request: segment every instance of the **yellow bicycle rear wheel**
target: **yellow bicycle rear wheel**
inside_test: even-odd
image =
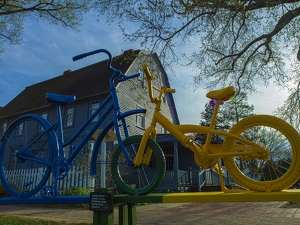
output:
[[[224,163],[228,172],[235,181],[247,189],[254,191],[266,192],[273,191],[280,191],[289,187],[296,183],[300,177],[300,135],[292,126],[281,119],[273,116],[263,115],[255,115],[246,118],[238,122],[230,129],[229,133],[237,135],[253,142],[263,147],[269,151],[268,157],[262,159],[245,157],[227,157],[223,158]],[[238,141],[233,138],[226,137],[223,146],[223,151],[226,152],[249,151],[251,148],[240,141]]]

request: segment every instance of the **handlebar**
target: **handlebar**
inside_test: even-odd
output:
[[[148,64],[143,64],[143,66],[142,67],[148,80],[153,80],[154,78],[150,73],[149,69],[147,65]]]
[[[161,102],[162,95],[168,92],[170,93],[174,93],[177,91],[174,89],[168,88],[164,86],[160,87],[162,88],[160,89],[156,87],[152,84],[152,80],[154,79],[153,75],[151,74],[147,65],[148,64],[143,64],[142,68],[146,76],[145,79],[148,83],[149,96],[151,100],[151,102],[155,103],[160,102]],[[153,95],[153,89],[157,90],[160,93],[158,97],[154,98]]]
[[[73,60],[74,61],[79,60],[88,56],[93,55],[99,53],[104,53],[108,55],[108,60],[107,64],[108,68],[115,72],[115,75],[111,77],[111,84],[113,83],[113,79],[117,76],[119,75],[122,77],[118,79],[118,82],[126,81],[126,80],[134,78],[140,76],[140,74],[136,74],[128,76],[127,76],[120,71],[111,66],[112,60],[112,56],[110,52],[108,50],[104,49],[99,49],[97,50],[96,50],[89,52],[77,55],[72,58]]]
[[[79,60],[88,56],[103,52],[103,53],[107,54],[109,58],[108,59],[107,65],[109,69],[113,69],[111,70],[116,71],[116,69],[111,66],[112,61],[112,57],[111,53],[107,50],[103,49],[99,49],[97,50],[96,50],[89,52],[78,55],[73,57],[73,61]]]

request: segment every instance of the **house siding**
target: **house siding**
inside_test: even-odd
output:
[[[120,106],[122,111],[125,111],[135,109],[138,107],[145,108],[147,111],[145,117],[145,128],[149,127],[152,119],[153,113],[155,109],[155,104],[151,103],[149,98],[147,82],[144,80],[144,87],[140,86],[139,78],[132,79],[134,80],[121,83],[117,86],[117,90],[120,101]],[[156,57],[149,57],[146,55],[140,54],[140,57],[137,58],[130,67],[126,74],[133,74],[139,72],[143,72],[141,68],[144,62],[145,64],[145,58],[147,58],[146,62],[151,72],[154,76],[153,85],[159,88],[162,86],[168,86],[167,78],[158,61]],[[165,95],[166,102],[161,104],[161,110],[164,115],[171,121],[176,124],[178,123],[175,118],[176,113],[171,106],[171,94],[169,93]],[[129,129],[131,135],[143,134],[145,130],[138,127],[136,120],[136,114],[127,118]],[[162,132],[161,126],[158,124],[156,128],[157,134],[163,133]],[[157,96],[157,92],[154,92],[154,96]]]

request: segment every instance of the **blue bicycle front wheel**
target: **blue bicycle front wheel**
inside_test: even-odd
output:
[[[46,182],[51,172],[51,165],[53,161],[54,153],[53,145],[55,140],[55,135],[53,130],[47,130],[50,126],[49,122],[37,115],[28,114],[18,118],[12,123],[2,137],[2,144],[0,150],[0,161],[1,165],[0,170],[0,177],[2,185],[10,195],[19,198],[26,198],[34,195],[42,189]]]

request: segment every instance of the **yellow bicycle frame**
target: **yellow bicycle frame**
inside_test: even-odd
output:
[[[168,92],[174,93],[176,89],[171,89],[164,86],[159,89],[152,85],[153,76],[150,73],[146,64],[144,64],[143,68],[146,75],[145,79],[148,83],[149,95],[152,103],[156,104],[156,105],[151,124],[144,133],[136,156],[133,161],[135,167],[141,164],[146,165],[148,164],[152,153],[151,149],[147,149],[146,154],[144,151],[148,138],[151,137],[154,141],[156,138],[156,124],[158,123],[167,130],[178,140],[181,142],[184,147],[188,148],[196,154],[198,155],[199,160],[207,160],[225,157],[236,157],[241,156],[255,158],[263,158],[268,155],[268,151],[256,144],[248,140],[227,132],[216,130],[214,128],[217,123],[216,118],[218,112],[218,108],[224,101],[219,99],[216,103],[210,125],[209,127],[196,125],[175,125],[166,118],[160,111],[161,109],[162,95]],[[244,151],[223,152],[222,145],[216,145],[210,144],[213,133],[214,134],[234,139],[245,145],[235,146],[234,150],[246,150]],[[207,134],[205,145],[199,146],[195,143],[192,136],[184,135],[187,133],[196,133]],[[153,97],[153,88],[161,93],[157,98]]]

